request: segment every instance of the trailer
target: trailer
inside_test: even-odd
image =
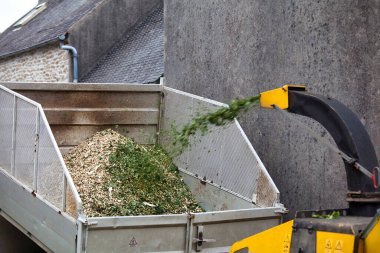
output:
[[[160,85],[116,84],[25,83],[7,83],[0,86],[0,214],[47,252],[227,252],[233,242],[277,225],[281,222],[281,215],[285,210],[279,199],[279,192],[263,164],[237,121],[222,127],[211,127],[208,135],[192,137],[191,146],[173,160],[197,201],[206,211],[202,213],[190,213],[166,215],[102,217],[89,217],[82,211],[82,201],[61,155],[91,135],[104,129],[111,128],[143,144],[159,144],[170,151],[172,147],[170,133],[173,125],[180,127],[201,113],[215,110],[227,105]],[[75,212],[68,212],[69,199],[75,204]]]

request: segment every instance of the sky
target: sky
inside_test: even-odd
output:
[[[25,14],[30,10],[37,5],[38,1],[39,0],[0,0],[0,32],[2,32]]]

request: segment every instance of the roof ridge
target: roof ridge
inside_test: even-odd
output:
[[[77,24],[86,16],[103,3],[110,0],[76,0],[74,3],[69,0],[49,0],[46,9],[26,24],[21,27],[21,29],[15,30],[11,26],[2,33],[0,37],[0,59],[23,53],[25,52],[59,40],[59,36],[65,34]]]

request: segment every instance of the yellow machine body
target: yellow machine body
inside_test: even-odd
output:
[[[318,231],[316,235],[316,253],[354,253],[355,235],[328,232]]]
[[[291,241],[293,221],[289,221],[280,225],[257,234],[239,241],[232,245],[229,253],[242,253],[246,252],[262,253],[272,253],[276,252],[283,253],[289,253]]]
[[[301,252],[314,253],[380,253],[380,215],[378,214],[363,232],[351,234],[322,231],[315,231],[315,239],[315,245],[311,245],[314,241],[310,239],[307,243],[310,249],[303,251],[299,251],[299,247],[295,247],[291,244],[299,244],[296,240],[301,239],[293,235],[294,229],[294,220],[285,223],[244,239],[233,244],[230,249],[229,253],[297,253]],[[323,219],[315,218],[316,223],[319,220],[324,223]]]
[[[378,214],[375,217],[373,221],[369,226],[366,231],[365,234],[362,239],[363,249],[362,253],[376,253],[380,252],[380,210],[378,210]]]

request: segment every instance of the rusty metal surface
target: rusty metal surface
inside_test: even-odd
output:
[[[153,125],[158,124],[158,115],[159,117],[158,109],[149,109],[151,108],[143,109],[130,109],[120,108],[111,110],[102,108],[90,109],[74,108],[76,109],[68,108],[43,108],[50,124],[53,125],[123,125]]]
[[[156,131],[157,133],[156,125],[97,125],[93,126],[85,125],[53,125],[52,130],[55,137],[58,141],[58,145],[61,147],[71,147],[79,144],[86,139],[96,133],[103,130],[107,129],[111,129],[119,133],[132,139],[138,143],[143,144],[154,144],[156,139]]]
[[[352,191],[347,193],[347,201],[350,202],[371,203],[380,203],[380,192],[352,192]]]
[[[259,175],[257,179],[257,189],[259,189],[257,192],[257,204],[260,206],[272,206],[274,205],[273,200],[276,200],[278,197],[278,192],[277,192],[271,187],[269,186],[271,185],[268,179],[268,178],[263,171],[264,170],[259,170]]]
[[[110,128],[116,130],[126,136],[130,137],[139,143],[148,144],[156,143],[158,126],[160,114],[159,110],[161,101],[161,94],[162,86],[158,85],[114,84],[86,84],[76,85],[65,83],[32,83],[28,84],[12,83],[7,83],[6,86],[40,103],[43,107],[57,142],[62,152],[65,153],[72,147],[78,144],[98,131]]]
[[[101,90],[97,91],[85,91],[69,90],[61,91],[57,90],[53,91],[39,90],[25,90],[21,89],[16,91],[31,99],[37,101],[45,108],[158,108],[160,101],[160,97],[158,92],[149,92],[127,91],[105,91]]]

